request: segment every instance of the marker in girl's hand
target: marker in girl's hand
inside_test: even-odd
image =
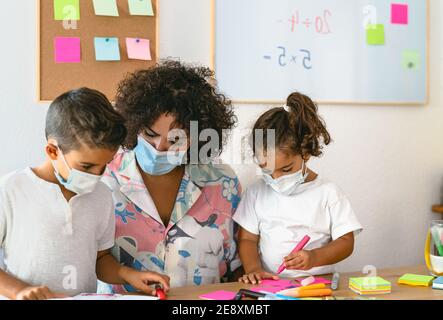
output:
[[[160,300],[165,300],[167,299],[167,295],[166,294],[160,285],[156,285],[155,288],[155,294],[159,299]]]
[[[293,254],[298,252],[302,250],[306,245],[309,242],[310,238],[308,235],[305,235],[295,248],[289,253],[292,254]],[[277,271],[277,274],[279,274],[283,272],[286,268],[285,263],[284,261],[280,266]]]

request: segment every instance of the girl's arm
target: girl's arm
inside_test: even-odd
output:
[[[245,228],[240,227],[239,234],[239,253],[244,269],[245,275],[239,279],[240,282],[249,283],[255,284],[261,282],[262,279],[278,279],[278,277],[264,271],[261,262],[259,254],[258,246],[259,242],[259,236],[251,233],[244,229]]]
[[[310,250],[303,250],[295,254],[291,254],[284,258],[287,269],[292,270],[308,270],[312,268],[326,265],[335,264],[347,258],[352,254],[354,246],[354,236],[353,232],[350,232],[321,248]]]

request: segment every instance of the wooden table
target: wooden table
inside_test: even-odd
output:
[[[373,296],[387,300],[443,300],[443,290],[435,290],[430,287],[415,287],[397,284],[397,280],[405,273],[411,273],[427,275],[430,274],[425,266],[395,268],[378,270],[377,275],[391,282],[392,288],[391,294]],[[177,288],[171,289],[167,300],[199,300],[199,296],[203,294],[219,290],[223,290],[237,292],[240,288],[250,289],[253,285],[246,285],[239,283],[226,283],[224,284],[218,284],[201,286]],[[353,273],[341,273],[340,276],[339,290],[333,291],[333,295],[337,297],[354,297],[359,296],[348,288],[349,277],[361,277],[366,276],[360,272]],[[331,279],[332,275],[327,275],[323,278]]]

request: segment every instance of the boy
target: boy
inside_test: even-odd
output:
[[[117,113],[104,95],[97,91],[85,88],[81,88],[64,94],[55,100],[49,108],[46,120],[46,161],[39,167],[26,169],[9,174],[0,181],[0,246],[4,251],[5,271],[0,270],[0,295],[12,299],[48,299],[79,294],[96,292],[97,278],[104,282],[116,284],[128,284],[145,293],[153,294],[153,289],[147,285],[152,282],[162,284],[167,291],[169,287],[169,277],[150,272],[140,272],[118,264],[109,252],[114,244],[115,230],[113,204],[110,190],[100,181],[107,165],[111,161],[127,134],[123,118]]]

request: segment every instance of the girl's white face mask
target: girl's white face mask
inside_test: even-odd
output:
[[[80,171],[75,169],[71,169],[67,163],[65,158],[63,154],[59,148],[62,159],[65,165],[69,172],[68,180],[65,180],[59,173],[53,160],[52,162],[53,166],[55,175],[58,181],[67,189],[79,195],[85,194],[94,191],[97,185],[100,181],[103,175],[95,175]]]
[[[303,161],[301,170],[298,171],[292,174],[282,176],[276,179],[272,178],[272,176],[263,169],[263,178],[266,184],[270,186],[273,190],[279,193],[287,196],[294,195],[301,184],[305,183],[308,173],[305,166],[305,162]]]

